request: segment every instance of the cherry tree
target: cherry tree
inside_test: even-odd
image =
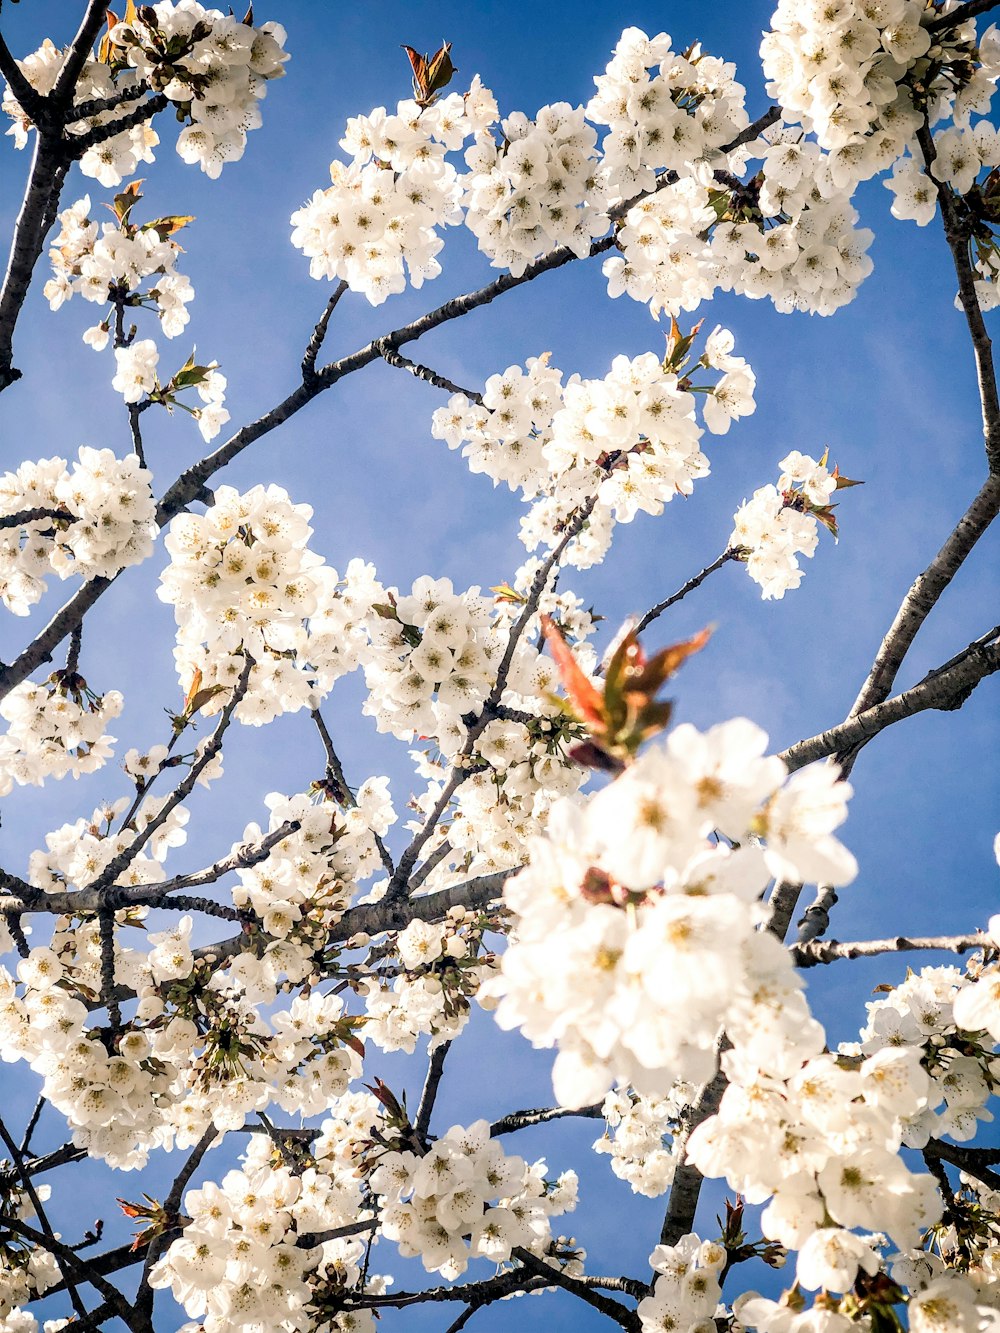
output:
[[[986,315],[1000,300],[1000,136],[989,115],[1000,69],[996,0],[778,0],[759,48],[766,100],[757,105],[724,52],[627,26],[612,51],[595,52],[590,100],[514,110],[451,50],[386,49],[384,105],[346,120],[326,184],[287,208],[301,289],[322,294],[279,401],[235,429],[226,397],[251,370],[190,349],[198,321],[183,243],[201,224],[161,187],[171,154],[225,189],[296,64],[282,24],[179,0],[124,7],[84,0],[59,12],[79,25],[14,51],[0,12],[0,59],[10,151],[28,165],[0,297],[0,389],[7,400],[60,393],[60,352],[81,337],[106,409],[56,455],[19,438],[0,485],[0,593],[9,652],[0,666],[0,796],[44,787],[46,835],[0,867],[0,1051],[9,1088],[0,1116],[0,1333],[112,1328],[218,1333],[505,1325],[513,1298],[536,1294],[539,1317],[659,1333],[1000,1329],[1000,1151],[980,1137],[1000,1078],[1000,915],[956,935],[942,907],[940,933],[835,939],[837,894],[859,875],[848,819],[855,760],[917,715],[980,705],[1000,664],[1000,627],[987,627],[905,688],[898,684],[917,634],[1000,511],[1000,403]],[[635,616],[627,547],[633,523],[659,533],[683,504],[701,505],[716,450],[756,412],[753,351],[711,313],[746,298],[794,320],[839,314],[871,274],[875,188],[889,190],[894,244],[927,227],[951,266],[948,286],[968,336],[948,353],[975,366],[982,423],[978,491],[904,595],[845,718],[835,724],[815,699],[815,733],[779,750],[753,718],[719,712],[702,728],[673,714],[714,645],[712,592],[725,568],[758,603],[806,596],[811,558],[849,528],[862,468],[803,438],[752,460],[742,504],[712,510],[717,552],[691,552],[683,583]],[[458,456],[518,510],[521,557],[484,589],[416,567],[397,584],[357,553],[334,565],[309,499],[274,482],[271,436],[310,404],[376,365],[424,393],[428,458]],[[592,322],[602,373],[586,375],[522,334],[480,383],[456,383],[433,362],[436,330],[482,326],[508,292],[588,266],[602,275],[600,299],[635,309],[645,350],[619,352]],[[96,617],[129,595],[131,631],[174,665],[173,694],[131,698]],[[601,1200],[594,1169],[617,1176],[634,1198],[627,1273],[578,1237]],[[230,755],[265,770],[277,752],[293,754],[297,785],[239,813],[241,837],[219,835],[232,809]],[[504,1059],[543,1051],[550,1104],[490,1110],[509,1080],[482,1040],[487,1024],[507,1034]],[[889,969],[873,1000],[861,970],[850,1015],[821,1013],[811,969],[867,958]],[[445,1116],[449,1070],[478,1039],[479,1057],[462,1122]],[[390,771],[348,772],[341,757],[378,733],[401,745]],[[475,253],[480,284],[434,305],[461,244]],[[46,306],[46,358],[19,357],[25,324]],[[619,598],[589,606],[585,572],[607,563]],[[380,330],[347,354],[327,347],[362,317]],[[903,542],[910,519],[884,496],[884,542]],[[332,485],[337,465],[317,446],[314,475]],[[704,628],[671,629],[682,600]],[[111,733],[127,722],[144,740],[124,749]],[[418,290],[423,314],[392,316]],[[154,639],[168,607],[174,642]]]

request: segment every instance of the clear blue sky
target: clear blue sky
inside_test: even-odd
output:
[[[653,646],[715,622],[714,641],[677,681],[678,717],[703,725],[744,713],[768,729],[776,749],[842,720],[910,580],[929,560],[985,476],[972,363],[941,231],[892,221],[889,193],[875,183],[859,196],[875,239],[875,271],[851,306],[830,319],[777,315],[769,305],[723,297],[699,313],[730,328],[758,376],[757,415],[706,444],[714,475],[689,500],[620,530],[608,562],[571,582],[613,625],[673,590],[725,547],[737,503],[776,475],[776,461],[792,448],[830,457],[867,485],[842,496],[840,546],[824,538],[799,591],[767,604],[739,566],[729,566],[659,626]],[[150,210],[197,215],[182,239],[197,294],[188,338],[161,347],[161,367],[196,341],[200,358],[219,359],[227,376],[234,427],[266,410],[292,387],[306,338],[328,295],[289,243],[289,214],[325,183],[346,117],[407,95],[408,73],[400,42],[425,50],[450,39],[461,89],[479,71],[507,113],[558,100],[585,102],[623,26],[636,25],[737,61],[752,116],[767,107],[755,52],[771,6],[761,3],[430,3],[339,4],[281,0],[256,12],[288,27],[289,77],[271,86],[245,158],[213,183],[175,158],[169,121],[145,190]],[[423,572],[485,587],[508,578],[524,554],[516,538],[518,504],[429,437],[430,413],[445,400],[436,390],[379,364],[350,378],[251,449],[218,480],[242,487],[273,480],[316,508],[314,546],[341,570],[355,554],[374,561],[384,582],[406,584]],[[838,909],[833,934],[841,938],[969,928],[1000,908],[1000,879],[989,848],[1000,821],[997,684],[987,682],[959,714],[928,713],[888,731],[860,757],[845,839],[862,867]],[[614,354],[661,350],[661,331],[640,305],[607,301],[598,263],[576,263],[421,341],[419,358],[473,388],[489,374],[548,349],[566,374],[604,375]],[[127,450],[126,414],[110,387],[111,365],[79,341],[96,310],[78,300],[52,316],[34,286],[15,343],[24,380],[0,397],[4,466],[57,453],[71,457],[81,443]],[[153,598],[161,554],[117,585],[87,620],[82,668],[95,687],[125,691],[119,751],[164,740],[163,709],[178,702],[171,658],[172,610]],[[302,790],[323,768],[317,739],[301,717],[235,736],[223,789],[193,803],[190,843],[175,860],[177,870],[207,863],[261,815],[265,792]],[[565,1223],[590,1251],[592,1271],[644,1273],[663,1206],[634,1198],[586,1148],[596,1131],[590,1121],[526,1135],[516,1151],[547,1154],[551,1168],[583,1167],[583,1208]],[[440,1126],[550,1101],[548,1053],[534,1053],[481,1018],[451,1056],[438,1112]],[[1000,564],[996,531],[986,538],[926,625],[898,683],[906,687],[995,622]],[[361,297],[340,304],[326,351],[335,356],[494,276],[466,236],[449,234],[442,277],[373,311]],[[112,765],[90,780],[15,791],[3,810],[0,863],[20,873],[46,831],[125,791]],[[351,780],[389,772],[400,809],[408,789],[405,751],[357,716],[358,689],[344,681],[326,706]],[[891,965],[841,964],[809,979],[813,1002],[835,1041],[856,1034],[872,984],[895,974]],[[35,0],[3,9],[3,30],[16,55],[71,34],[79,3]],[[55,1211],[68,1235],[100,1211],[113,1230],[113,1194],[162,1190],[163,1172],[109,1186],[104,1170],[79,1167],[74,1202]],[[149,454],[161,488],[202,451],[192,424],[147,414]],[[0,142],[0,224],[8,235],[29,159]],[[523,1328],[589,1328],[588,1314],[534,1298],[516,1307]],[[28,620],[0,620],[0,657],[10,659],[53,603],[51,598]],[[4,1100],[17,1124],[31,1105],[18,1068],[3,1067]],[[386,1327],[444,1328],[456,1310],[386,1316]],[[424,1062],[386,1062],[389,1077],[418,1092]],[[509,1305],[477,1314],[477,1330],[509,1328]],[[74,176],[63,201],[101,189]],[[42,1138],[54,1141],[59,1128],[52,1113]]]

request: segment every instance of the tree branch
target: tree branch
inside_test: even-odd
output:
[[[923,1151],[927,1156],[937,1158],[956,1166],[966,1174],[974,1176],[993,1190],[1000,1190],[1000,1175],[988,1169],[987,1161],[997,1161],[997,1155],[989,1150],[985,1150],[984,1156],[980,1156],[981,1150],[971,1149],[937,1140],[931,1139]]]
[[[81,623],[86,613],[97,601],[114,580],[98,577],[83,584],[53,617],[45,627],[11,664],[0,666],[0,698],[25,680],[38,668],[51,660],[53,651],[66,636]],[[0,362],[0,388],[2,388],[3,370]],[[2,330],[2,313],[0,313],[0,330]]]
[[[58,139],[49,137],[40,129],[36,135],[31,166],[21,206],[15,225],[8,263],[0,293],[0,392],[21,377],[21,372],[12,366],[12,345],[15,326],[29,288],[34,269],[43,247],[45,235],[56,207],[63,176],[60,172],[61,148]]]
[[[0,1116],[0,1135],[10,1154],[15,1172],[30,1200],[40,1226],[47,1239],[47,1246],[55,1256],[58,1267],[78,1317],[83,1317],[87,1312],[74,1280],[68,1276],[63,1261],[52,1246],[52,1242],[58,1243],[39,1195],[26,1168],[24,1155]],[[0,1227],[7,1220],[0,1215]]]
[[[927,26],[929,31],[936,32],[958,26],[998,7],[1000,0],[968,0],[965,4],[959,6],[951,13],[941,15],[931,21]]]
[[[35,89],[20,68],[8,47],[2,33],[0,33],[0,73],[6,81],[13,95],[26,115],[32,122],[36,123],[44,118],[48,109],[47,99]]]
[[[927,568],[914,580],[880,646],[869,674],[852,708],[851,717],[887,699],[900,666],[919,629],[978,541],[1000,513],[1000,477],[989,476],[974,499]]]
[[[66,150],[74,161],[78,160],[89,150],[151,119],[171,104],[164,94],[155,94],[133,110],[109,122],[93,127],[83,134],[71,136],[64,140]]]
[[[246,695],[254,660],[246,653],[243,669],[230,697],[221,712],[220,719],[211,738],[204,747],[200,756],[171,794],[157,814],[137,832],[132,842],[110,861],[91,887],[100,890],[109,888],[128,867],[153,835],[166,821],[170,815],[192,792],[200,776],[220,751],[225,733],[239,704]]]
[[[53,104],[67,110],[71,105],[77,82],[104,23],[110,0],[90,0],[77,33],[72,42],[50,95]]]
[[[313,709],[310,715],[315,723],[325,750],[327,765],[326,779],[335,787],[334,795],[341,805],[353,809],[357,809],[357,801],[353,792],[347,782],[343,767],[332,741],[332,737],[319,709]],[[395,868],[390,854],[381,837],[372,830],[372,835],[383,865],[390,877],[394,874]]]
[[[104,1279],[90,1260],[80,1259],[75,1252],[61,1241],[47,1237],[44,1233],[18,1219],[5,1215],[0,1221],[0,1231],[5,1230],[33,1241],[49,1251],[58,1259],[68,1264],[75,1272],[77,1282],[86,1282],[101,1294],[114,1309],[118,1317],[135,1333],[142,1333],[141,1328],[137,1327],[132,1309],[120,1292]]]
[[[554,1120],[569,1117],[603,1119],[603,1102],[579,1108],[567,1108],[563,1107],[520,1110],[507,1114],[490,1125],[490,1137],[496,1137],[522,1129]]]
[[[430,1122],[447,1055],[453,1043],[449,1040],[439,1045],[431,1052],[427,1073],[414,1123],[414,1130],[421,1143],[427,1144]]]
[[[778,755],[792,772],[816,760],[848,750],[858,750],[888,726],[928,709],[949,710],[960,708],[982,679],[1000,670],[1000,644],[996,641],[1000,631],[999,625],[971,644],[949,663],[931,672],[917,685],[848,719],[839,725],[811,738],[798,742]]]
[[[930,171],[937,152],[926,120],[916,135],[924,157],[925,173],[934,185],[941,208],[945,237],[951,252],[959,288],[959,300],[963,310],[973,346],[979,389],[985,447],[991,476],[1000,474],[1000,407],[991,340],[987,332],[975,286],[975,275],[970,261],[968,227],[958,208],[950,186],[937,180]]]
[[[526,1249],[517,1246],[512,1252],[512,1257],[516,1258],[530,1271],[541,1278],[546,1278],[549,1285],[557,1286],[569,1292],[617,1323],[622,1328],[638,1333],[640,1325],[637,1314],[619,1302],[596,1291],[568,1276],[559,1269],[549,1265]]]
[[[163,1204],[164,1213],[169,1219],[179,1214],[184,1191],[208,1150],[220,1134],[213,1123],[204,1133],[195,1146],[175,1179]],[[152,1237],[147,1247],[141,1276],[135,1300],[135,1312],[151,1329],[151,1319],[155,1294],[148,1281],[152,1268],[166,1248],[170,1238],[166,1232],[160,1232]]]
[[[948,951],[960,954],[990,946],[991,939],[980,931],[964,935],[918,937],[898,936],[890,938],[844,943],[833,940],[814,940],[791,947],[790,953],[797,967],[807,967],[829,963],[839,960],[878,956],[882,954],[916,951]]]

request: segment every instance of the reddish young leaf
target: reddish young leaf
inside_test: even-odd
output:
[[[543,632],[559,670],[562,682],[573,705],[583,721],[601,733],[607,728],[603,696],[581,670],[558,625],[546,613],[541,618]]]

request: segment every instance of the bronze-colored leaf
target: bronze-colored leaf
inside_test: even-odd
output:
[[[606,725],[604,700],[602,695],[580,668],[560,628],[550,616],[543,614],[541,618],[543,633],[560,673],[561,680],[569,698],[581,719],[594,730],[604,732]]]

